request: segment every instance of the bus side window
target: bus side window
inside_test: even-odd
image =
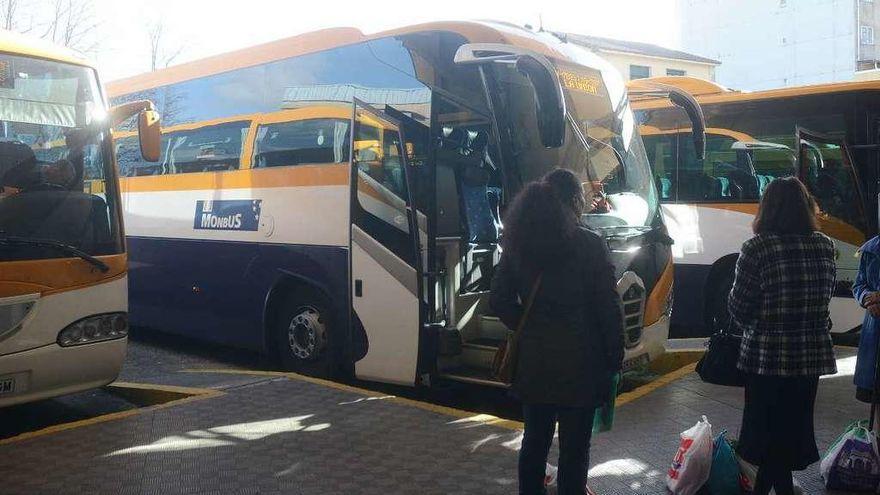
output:
[[[680,139],[679,166],[679,195],[681,200],[696,201],[754,201],[758,199],[759,185],[758,179],[753,172],[748,157],[743,155],[748,151],[734,147],[736,140],[726,135],[708,134],[706,141],[706,152],[704,160],[696,159],[691,139]]]
[[[654,174],[661,201],[676,201],[676,167],[674,151],[675,139],[675,134],[648,134],[642,136],[648,158]]]
[[[757,150],[753,152],[754,165],[759,185],[759,192],[761,196],[771,181],[776,178],[793,176],[797,175],[797,168],[796,157],[793,151],[786,149],[770,149],[766,150]]]
[[[250,125],[250,121],[231,121],[219,124],[199,126],[189,129],[170,131],[163,135],[163,151],[161,173],[168,174],[225,171],[240,169],[240,160],[244,138]]]
[[[343,163],[348,161],[349,121],[337,119],[309,119],[260,125],[257,132],[253,162],[255,167],[266,167],[289,166],[305,164]]]
[[[140,147],[137,135],[115,138],[115,149],[120,177],[127,177],[149,175],[153,175],[157,173],[159,168],[159,163],[152,163],[143,160],[140,151]]]

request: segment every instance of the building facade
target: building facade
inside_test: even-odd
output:
[[[659,46],[652,44],[565,33],[558,33],[558,35],[565,38],[568,42],[582,46],[596,53],[617,68],[626,80],[659,76],[691,76],[714,81],[716,68],[720,64],[717,60]]]
[[[859,69],[873,69],[880,52],[875,47],[874,31],[880,16],[880,2],[868,0],[676,0],[680,27],[680,46],[685,50],[720,60],[722,64],[715,73],[719,84],[739,89],[756,90],[788,86],[853,80]]]

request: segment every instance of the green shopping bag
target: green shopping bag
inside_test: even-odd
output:
[[[594,417],[593,428],[594,433],[611,431],[614,418],[615,403],[618,392],[618,388],[621,377],[621,373],[616,373],[611,380],[610,400],[602,406],[596,409]]]
[[[732,446],[725,436],[726,431],[722,431],[715,439],[713,447],[713,458],[709,478],[706,485],[710,494],[715,495],[738,495],[741,493],[740,482],[740,466],[737,458]]]

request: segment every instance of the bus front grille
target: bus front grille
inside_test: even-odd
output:
[[[643,312],[645,301],[645,291],[641,286],[634,284],[627,289],[622,298],[624,313],[625,344],[628,349],[638,345],[642,337],[643,321]]]

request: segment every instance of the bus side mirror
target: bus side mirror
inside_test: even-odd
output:
[[[483,65],[488,64],[515,65],[515,69],[528,79],[533,89],[536,108],[537,125],[543,146],[550,148],[560,147],[564,143],[566,112],[565,101],[561,86],[554,67],[547,58],[540,54],[527,49],[511,45],[494,43],[474,43],[461,45],[454,56],[454,63],[465,65],[470,64]]]
[[[675,105],[683,109],[691,122],[693,142],[697,161],[705,158],[705,119],[700,105],[691,94],[675,86],[647,79],[637,79],[627,82],[627,88],[631,101],[648,100],[657,98],[668,99]]]
[[[139,114],[138,121],[138,134],[141,154],[145,161],[154,162],[159,161],[161,148],[160,144],[161,140],[160,123],[159,113],[154,110],[144,110]]]
[[[684,110],[688,116],[692,126],[692,137],[697,160],[703,160],[705,156],[705,123],[703,114],[700,106],[693,97],[686,93],[680,92],[674,92],[669,95],[670,101]]]
[[[161,140],[160,118],[151,101],[147,100],[139,100],[112,107],[108,112],[109,127],[113,129],[133,116],[138,114],[138,125],[140,149],[143,158],[147,161],[154,162],[160,160]]]

